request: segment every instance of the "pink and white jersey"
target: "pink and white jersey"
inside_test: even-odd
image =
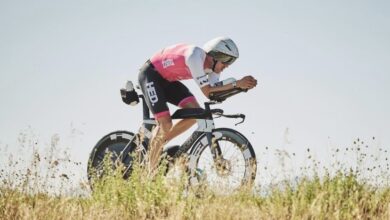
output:
[[[194,79],[197,83],[200,88],[207,85],[212,85],[219,81],[219,75],[209,70],[204,70],[204,63],[206,56],[206,54],[204,50],[196,46],[188,44],[178,44],[165,48],[153,55],[150,59],[155,68],[161,75],[165,79],[169,81],[176,81],[190,79]]]

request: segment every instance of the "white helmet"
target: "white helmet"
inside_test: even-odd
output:
[[[211,56],[216,60],[230,65],[231,64],[239,57],[239,52],[237,47],[235,43],[230,38],[226,37],[218,37],[216,38],[211,40],[206,43],[203,47],[203,48],[207,54]]]

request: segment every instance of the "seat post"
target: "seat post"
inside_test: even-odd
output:
[[[143,95],[139,95],[139,96],[142,100],[143,108],[143,119],[145,120],[150,119],[150,112],[148,107],[145,101],[145,99]]]

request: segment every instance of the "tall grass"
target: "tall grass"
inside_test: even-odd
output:
[[[61,189],[66,182],[72,179],[71,175],[64,174],[62,170],[58,168],[61,161],[50,155],[43,156],[37,151],[33,151],[30,165],[26,169],[13,172],[8,169],[2,169],[0,187],[0,219],[7,219],[390,219],[390,188],[387,182],[376,185],[362,177],[362,169],[353,169],[341,166],[334,173],[326,170],[317,173],[320,167],[312,165],[310,174],[303,172],[301,176],[293,181],[289,179],[275,183],[265,190],[260,184],[251,189],[244,189],[228,195],[217,194],[205,185],[194,188],[188,187],[185,175],[165,175],[163,169],[153,178],[149,178],[145,170],[140,166],[136,165],[131,176],[128,180],[123,180],[119,171],[113,171],[93,185],[93,192],[85,188],[82,194],[73,193],[68,190],[53,192],[50,187]],[[47,183],[53,177],[61,182],[54,184]],[[8,166],[17,166],[11,157]],[[365,158],[361,155],[356,156],[364,162]],[[87,187],[83,181],[80,187]],[[314,159],[312,164],[319,164]]]

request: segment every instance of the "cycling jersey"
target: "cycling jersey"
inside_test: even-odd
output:
[[[151,111],[156,119],[165,116],[170,115],[167,102],[171,103],[180,107],[184,107],[188,102],[196,102],[195,98],[185,85],[178,81],[182,80],[194,79],[200,88],[207,85],[213,85],[219,81],[219,75],[215,73],[210,69],[204,69],[204,64],[206,57],[206,53],[202,48],[187,44],[177,44],[163,49],[152,56],[143,66],[140,70],[139,77],[139,82],[142,91],[145,97],[145,101]]]
[[[175,81],[171,82],[163,78],[160,73],[156,71],[153,65],[149,60],[143,66],[140,71],[138,78],[140,87],[145,98],[145,103],[146,103],[156,119],[161,117],[170,115],[168,105],[167,107],[167,102],[175,105],[180,107],[184,107],[187,103],[192,102],[196,102],[196,99],[186,86],[179,81]]]
[[[204,70],[204,64],[206,56],[206,52],[202,49],[196,46],[188,44],[177,44],[172,46],[167,47],[156,53],[152,56],[150,60],[155,68],[161,75],[165,79],[169,81],[174,81],[190,79],[194,79],[200,88],[207,85],[212,85],[219,81],[219,74],[213,73],[211,69]]]

